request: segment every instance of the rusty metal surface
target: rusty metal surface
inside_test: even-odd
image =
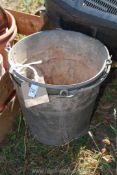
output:
[[[22,12],[18,12],[11,10],[8,9],[8,10],[15,18],[18,29],[18,33],[25,35],[29,35],[31,34],[39,31],[43,28],[44,24],[44,18],[42,15],[41,17],[34,15],[27,14]]]

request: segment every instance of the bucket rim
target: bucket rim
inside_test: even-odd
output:
[[[102,44],[107,54],[107,59],[105,59],[104,64],[103,63],[102,67],[98,73],[89,79],[79,83],[68,84],[63,85],[59,85],[44,83],[46,84],[40,83],[30,79],[23,76],[15,70],[13,68],[14,63],[12,61],[10,57],[10,54],[12,50],[17,44],[17,43],[11,48],[8,54],[8,62],[9,68],[13,69],[12,70],[12,72],[10,72],[13,76],[17,77],[21,80],[26,82],[32,84],[42,87],[56,89],[68,89],[81,88],[93,83],[94,82],[100,78],[101,78],[104,73],[105,73],[105,69],[108,69],[108,65],[109,66],[111,61],[111,57],[107,48],[103,43],[96,39],[94,40],[96,40]],[[54,29],[50,31],[51,30],[49,30],[37,32],[28,36],[29,37],[26,37],[20,40],[18,43],[20,43],[25,40],[25,39],[36,35],[39,34],[47,32],[58,31],[58,32],[62,31],[69,32],[78,33],[87,37],[94,39],[94,38],[91,37],[79,32],[63,30],[64,29],[58,30],[59,29]],[[109,61],[109,65],[108,63]]]

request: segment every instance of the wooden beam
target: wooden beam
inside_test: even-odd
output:
[[[39,16],[27,14],[22,12],[19,12],[7,9],[15,18],[18,30],[19,35],[20,34],[27,35],[29,35],[39,31],[43,28],[44,24],[44,18],[43,16]]]

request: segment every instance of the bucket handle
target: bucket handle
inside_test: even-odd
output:
[[[70,94],[70,91],[66,89],[67,90],[61,90],[59,96],[59,97],[66,98],[71,98],[75,96],[76,95],[77,95],[76,89],[77,90],[78,90],[90,87],[91,88],[96,87],[94,86],[99,86],[106,78],[109,72],[110,72],[112,61],[111,59],[107,59],[106,61],[106,65],[105,70],[101,78],[99,79],[95,82],[94,81],[95,84],[94,85],[90,85],[83,88],[76,88],[75,93]]]
[[[67,89],[64,89],[60,90],[58,94],[57,95],[58,97],[63,98],[72,98],[73,97],[78,93],[75,91],[80,90],[86,88],[90,88],[88,87],[92,88],[98,86],[104,81],[108,74],[111,68],[112,61],[110,59],[106,59],[108,60],[105,60],[105,66],[106,64],[105,69],[103,72],[103,76],[102,74],[101,77],[97,79],[94,83],[93,81],[94,85],[93,86],[90,82],[90,84],[83,87],[78,87],[74,90],[72,90],[72,91],[66,88]],[[15,70],[13,66],[14,65],[12,65],[9,71],[12,75],[13,73],[14,69]],[[35,63],[29,63],[30,65]]]

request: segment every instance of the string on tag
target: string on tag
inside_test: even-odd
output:
[[[9,72],[12,73],[13,73],[14,70],[18,72],[19,74],[20,72],[23,68],[28,68],[32,70],[34,74],[34,79],[37,83],[39,80],[39,76],[35,68],[30,65],[42,64],[40,63],[42,63],[41,59],[40,61],[38,61],[26,64],[22,65],[24,64],[16,64],[11,66]]]

